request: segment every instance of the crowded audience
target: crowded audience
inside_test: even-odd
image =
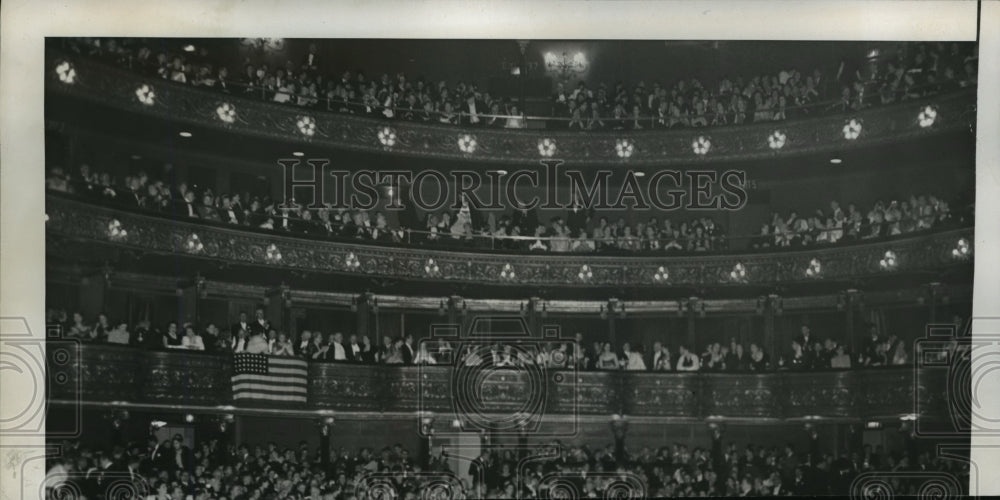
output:
[[[436,492],[441,498],[466,499],[564,498],[570,487],[574,498],[603,498],[626,487],[636,498],[849,495],[853,480],[864,472],[886,472],[886,484],[897,495],[915,495],[926,478],[917,471],[942,471],[966,479],[969,467],[963,462],[947,459],[916,445],[887,451],[882,445],[832,451],[821,447],[817,432],[811,429],[807,449],[797,449],[790,443],[783,446],[725,443],[722,432],[714,428],[707,447],[682,443],[645,443],[631,448],[623,441],[601,447],[574,442],[551,441],[520,449],[496,444],[485,449],[474,460],[459,462],[463,470],[453,470],[446,449],[412,453],[400,444],[350,451],[331,438],[332,446],[314,449],[303,441],[296,447],[280,447],[273,442],[233,445],[224,434],[187,442],[180,434],[161,440],[151,433],[145,441],[117,442],[88,447],[77,441],[64,441],[60,454],[48,457],[45,485],[46,498],[63,498],[59,492],[74,491],[88,499],[102,499],[112,483],[126,478],[147,495],[143,500],[244,500],[253,499],[368,500],[433,498],[432,487],[448,486]],[[521,458],[538,457],[519,470]]]
[[[446,340],[418,340],[410,332],[399,336],[382,335],[374,339],[366,335],[305,329],[295,335],[270,324],[261,308],[256,310],[253,319],[244,313],[231,325],[168,322],[160,327],[143,320],[132,326],[123,321],[112,321],[102,312],[90,321],[79,312],[69,314],[65,309],[51,308],[47,312],[47,324],[63,328],[64,337],[90,343],[119,344],[154,350],[173,349],[229,353],[247,352],[303,358],[310,361],[392,365],[456,365],[468,367],[502,368],[540,367],[546,369],[568,369],[602,371],[715,372],[755,372],[869,368],[913,365],[912,344],[893,333],[886,334],[870,324],[864,339],[859,339],[855,353],[834,337],[822,338],[812,335],[809,325],[804,325],[788,345],[771,354],[762,342],[739,343],[735,337],[726,342],[710,342],[699,349],[682,343],[671,348],[666,338],[654,341],[648,346],[633,342],[624,342],[619,347],[605,341],[586,342],[582,333],[576,333],[573,340],[523,344],[515,342],[463,342],[454,344]]]
[[[265,194],[216,193],[211,187],[192,186],[182,181],[172,185],[141,172],[119,180],[84,163],[74,175],[58,167],[50,168],[46,181],[47,189],[136,210],[160,212],[181,219],[195,219],[213,223],[325,238],[435,247],[556,253],[697,253],[729,250],[734,244],[761,251],[815,245],[827,245],[894,236],[965,223],[966,212],[953,213],[948,202],[933,195],[921,194],[899,200],[877,201],[868,211],[849,202],[845,211],[839,202],[833,200],[824,208],[818,207],[811,215],[801,216],[792,209],[785,218],[773,212],[770,221],[762,224],[759,235],[749,239],[728,237],[726,230],[707,215],[683,220],[652,217],[631,223],[578,206],[542,221],[537,210],[514,206],[502,212],[477,210],[464,198],[458,210],[443,210],[422,216],[407,208],[400,212],[323,207],[316,209],[294,203],[280,204]]]
[[[573,130],[630,130],[720,126],[779,121],[828,113],[856,110],[920,98],[924,96],[975,85],[977,77],[977,48],[959,44],[918,43],[897,45],[893,50],[860,62],[858,70],[850,71],[845,60],[834,75],[826,75],[818,69],[807,71],[785,69],[773,74],[746,77],[723,78],[717,82],[703,83],[695,78],[682,78],[669,85],[657,81],[648,87],[642,80],[631,88],[621,81],[612,86],[602,83],[593,88],[581,81],[572,89],[559,82],[552,98],[553,115],[563,119],[549,122]]]
[[[725,77],[714,83],[681,77],[672,82],[598,84],[593,87],[580,80],[574,87],[559,82],[552,98],[552,116],[544,118],[544,126],[577,130],[703,127],[776,121],[887,104],[976,85],[979,49],[971,43],[901,43],[881,54],[870,53],[843,60],[834,74],[825,74],[818,69],[784,69],[774,74]],[[63,41],[64,49],[117,64],[150,77],[283,104],[379,118],[491,128],[526,128],[525,114],[511,99],[494,96],[474,83],[435,81],[400,73],[367,77],[364,72],[324,67],[317,45],[311,43],[304,59],[271,66],[248,55],[239,67],[226,66],[231,63],[214,58],[205,47],[155,44],[147,40],[123,38],[76,38]]]

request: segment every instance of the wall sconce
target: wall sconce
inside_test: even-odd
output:
[[[572,56],[565,52],[560,55],[558,55],[553,52],[547,52],[543,55],[546,70],[568,80],[572,77],[587,71],[589,64],[585,55],[583,52],[576,52]]]

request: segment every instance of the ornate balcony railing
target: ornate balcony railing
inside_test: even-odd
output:
[[[501,130],[420,124],[412,122],[380,120],[258,101],[149,78],[77,56],[50,51],[46,55],[46,92],[79,98],[116,108],[254,137],[313,144],[330,148],[424,157],[525,164],[548,158],[560,159],[575,165],[604,165],[615,164],[654,165],[695,164],[705,162],[772,158],[806,153],[840,151],[975,126],[976,87],[963,90],[855,112],[813,118],[726,127],[640,131],[578,132],[538,130]]]
[[[564,254],[511,254],[446,250],[317,240],[243,228],[185,221],[118,210],[54,195],[47,196],[47,231],[50,235],[160,254],[178,254],[198,258],[306,272],[345,274],[367,277],[521,286],[668,286],[765,285],[814,281],[818,279],[853,279],[901,272],[935,270],[965,262],[972,255],[955,253],[961,239],[971,243],[974,230],[969,228],[917,234],[907,237],[854,244],[769,253],[725,254],[685,256],[623,256]]]
[[[523,406],[527,399],[540,400],[540,415],[603,415],[622,414],[647,417],[788,419],[809,418],[851,419],[893,417],[905,414],[949,418],[948,380],[955,380],[952,366],[904,367],[895,368],[750,374],[702,373],[592,372],[557,371],[536,381],[539,374],[526,370],[490,370],[473,390],[487,396],[476,400],[477,408],[487,414],[502,414]],[[165,352],[140,350],[131,347],[89,344],[68,348],[71,344],[61,340],[58,347],[48,349],[50,384],[49,398],[58,402],[95,403],[115,401],[128,404],[214,407],[234,404],[231,392],[232,357],[188,351]],[[308,402],[294,409],[374,413],[428,411],[447,415],[469,410],[461,405],[462,394],[470,391],[448,366],[378,366],[313,362],[308,369]]]

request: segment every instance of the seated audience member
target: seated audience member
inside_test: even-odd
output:
[[[205,347],[203,339],[195,330],[194,326],[190,324],[184,326],[185,330],[185,334],[182,339],[182,347],[191,350],[205,351]]]
[[[249,335],[246,329],[241,328],[237,331],[236,335],[232,338],[231,342],[231,346],[232,352],[237,353],[246,352],[249,341]]]
[[[629,344],[625,344],[625,357],[623,365],[623,369],[631,371],[640,370],[644,372],[647,368],[640,349],[632,348]]]
[[[262,331],[259,330],[250,336],[246,346],[246,352],[250,353],[265,354],[269,353],[270,347],[267,339]]]
[[[403,350],[404,342],[402,338],[395,338],[392,342],[384,361],[385,364],[394,365],[401,365],[405,363],[404,359]]]
[[[731,340],[729,353],[726,362],[727,371],[747,371],[749,368],[749,356],[746,355],[742,344],[737,344],[735,338]]]
[[[170,322],[165,333],[162,338],[162,347],[167,348],[177,348],[183,346],[183,341],[177,330],[177,323],[173,322]]]
[[[97,342],[105,342],[108,334],[112,328],[106,313],[100,313],[90,335],[90,339]]]
[[[514,367],[518,365],[518,360],[513,352],[513,347],[509,344],[505,344],[503,347],[495,366],[499,367]]]
[[[810,366],[810,360],[799,340],[792,340],[792,352],[787,361],[783,359],[784,367],[793,370],[802,370]]]
[[[219,352],[227,350],[229,341],[228,336],[221,336],[218,327],[213,323],[209,323],[205,330],[205,332],[202,336],[206,351],[215,352]]]
[[[130,343],[132,346],[139,347],[146,349],[159,349],[162,345],[162,335],[158,330],[150,329],[150,323],[147,319],[138,323],[131,336]]]
[[[348,338],[348,342],[344,345],[348,362],[349,361],[358,363],[362,362],[361,355],[362,347],[356,334],[351,334]]]
[[[679,348],[679,356],[675,367],[676,371],[697,371],[700,367],[700,360],[695,354],[688,350],[686,346],[682,345]]]
[[[130,345],[130,335],[125,322],[120,322],[117,326],[108,333],[107,342],[110,343],[115,344]]]
[[[330,344],[327,340],[322,332],[314,332],[311,345],[307,349],[308,359],[319,361],[324,361],[330,358]]]
[[[892,352],[891,357],[891,364],[896,366],[905,365],[909,362],[909,357],[907,352],[905,343],[901,340],[897,340],[894,347],[890,348]]]
[[[386,335],[381,336],[382,344],[378,348],[375,355],[376,363],[380,363],[384,364],[392,349],[392,338]]]
[[[300,357],[303,357],[307,359],[311,359],[311,352],[308,352],[312,344],[312,335],[311,331],[307,330],[303,330],[300,335],[300,339],[296,351]]]
[[[416,352],[413,344],[414,340],[412,334],[407,333],[402,338],[402,343],[400,346],[400,350],[404,364],[413,364]]]
[[[436,364],[436,360],[428,351],[426,342],[422,342],[418,344],[417,353],[414,359],[414,364],[419,365],[432,365]]]
[[[280,332],[276,341],[272,347],[271,355],[280,356],[288,356],[290,357],[295,355],[293,345],[285,332]]]
[[[720,344],[718,343],[712,343],[707,346],[706,351],[701,357],[700,364],[701,369],[712,371],[721,371],[725,370],[725,357]]]
[[[361,350],[359,354],[359,362],[367,364],[374,364],[376,361],[376,352],[371,342],[370,338],[366,335],[361,337]]]
[[[832,368],[839,369],[846,369],[851,367],[851,360],[850,356],[846,353],[843,345],[838,345],[836,348],[836,353],[831,359],[830,364]]]
[[[91,334],[94,329],[85,323],[83,316],[80,312],[74,312],[73,315],[72,323],[69,327],[67,335],[68,338],[73,338],[85,341],[91,340]]]
[[[334,361],[341,362],[348,361],[347,351],[343,343],[343,334],[340,332],[336,332],[331,337],[327,359]]]
[[[748,364],[749,370],[757,372],[766,371],[769,369],[769,362],[767,354],[755,344],[751,342],[750,349],[750,358]]]
[[[612,350],[612,347],[610,343],[603,343],[602,350],[597,360],[598,361],[597,368],[602,370],[615,369],[619,369],[619,362],[618,358]]]
[[[671,361],[671,354],[668,348],[660,342],[655,342],[653,348],[651,362],[650,366],[653,371],[670,371],[673,369],[673,365]]]

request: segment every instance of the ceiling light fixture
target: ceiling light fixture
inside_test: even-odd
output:
[[[183,137],[188,138],[192,137],[194,135],[190,132],[184,131],[180,131],[182,132],[179,132],[179,136]]]

